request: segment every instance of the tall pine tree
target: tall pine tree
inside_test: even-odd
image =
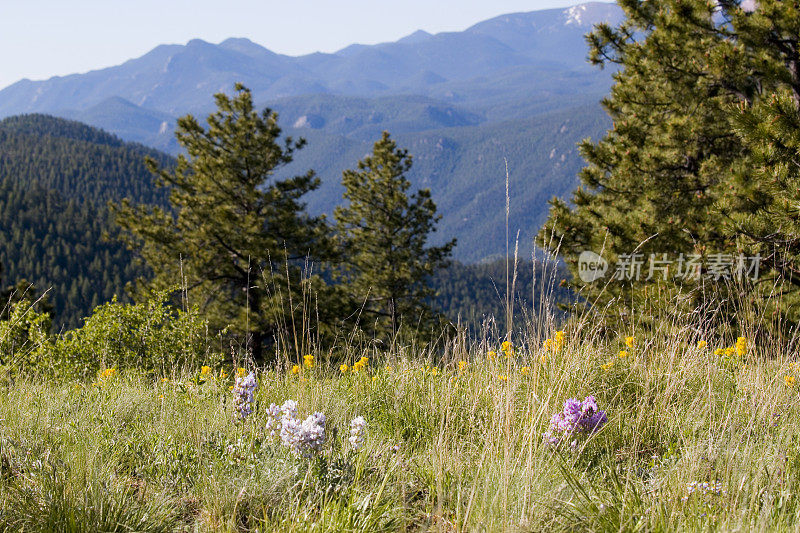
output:
[[[425,301],[433,294],[429,285],[430,277],[436,270],[445,266],[455,244],[455,239],[441,246],[427,246],[427,241],[439,218],[429,190],[424,188],[408,196],[410,183],[406,177],[413,160],[406,150],[398,149],[388,132],[384,132],[381,139],[375,143],[371,155],[358,162],[357,169],[343,172],[344,197],[347,203],[334,211],[341,248],[344,277],[353,299],[363,305],[362,322],[368,327],[374,327],[373,336],[385,338],[389,334],[393,339],[402,328],[419,332],[418,325],[430,326],[433,315]]]
[[[179,157],[175,169],[163,169],[150,159],[148,165],[170,189],[170,210],[152,206],[133,206],[126,202],[116,206],[117,221],[126,230],[127,242],[152,270],[152,278],[140,284],[145,289],[173,288],[180,283],[186,287],[190,304],[198,305],[214,325],[246,336],[254,358],[260,361],[265,343],[294,328],[299,307],[306,303],[310,285],[320,280],[304,275],[303,266],[320,258],[329,251],[328,232],[323,219],[306,215],[303,196],[320,185],[312,171],[295,177],[278,177],[277,172],[292,160],[293,153],[305,144],[287,137],[281,142],[277,115],[269,109],[257,113],[249,90],[237,83],[233,98],[221,93],[215,95],[217,111],[209,116],[204,129],[191,114],[179,119],[176,134],[187,155]]]

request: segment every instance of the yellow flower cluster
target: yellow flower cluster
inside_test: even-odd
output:
[[[298,375],[300,372],[300,366],[296,364],[292,366],[291,373],[294,375]]]
[[[505,356],[507,358],[511,358],[514,354],[515,352],[513,344],[509,341],[504,341],[501,345],[501,351]]]
[[[309,369],[314,367],[314,356],[310,354],[304,356],[304,366]]]
[[[523,376],[527,376],[529,374],[530,370],[530,368],[526,366],[522,366],[524,367],[521,367],[520,372]]]
[[[209,375],[211,371],[211,367],[203,365],[201,369],[200,375],[205,377]]]
[[[345,373],[349,370],[349,366],[347,364],[343,364],[338,368],[340,368],[340,372]]]
[[[465,361],[462,360],[458,362],[458,372],[461,373],[467,369],[468,363]]]
[[[352,369],[352,371],[357,373],[367,366],[368,366],[369,362],[367,357],[366,356],[362,356],[360,360],[353,364]]]
[[[792,387],[795,385],[796,379],[794,376],[790,375],[786,375],[784,378],[785,383],[788,387]]]
[[[735,345],[724,348],[719,348],[714,351],[714,354],[718,356],[726,356],[730,357],[735,355],[741,358],[748,353],[748,341],[746,337],[738,337]]]
[[[563,347],[565,342],[565,334],[563,330],[561,330],[556,332],[555,337],[546,339],[544,345],[544,350],[554,353],[558,353]],[[542,356],[542,362],[544,362],[545,356]]]
[[[707,342],[704,340],[698,341],[697,348],[701,350],[707,347]]]
[[[246,370],[247,369],[239,367],[241,368],[238,368],[236,373],[237,377],[242,378],[244,378],[246,374]]]
[[[494,361],[496,358],[496,353],[494,350],[490,350],[487,355],[487,356],[490,361]]]
[[[97,380],[92,385],[100,388],[115,378],[117,374],[117,371],[115,367],[111,367],[113,368],[108,368],[99,373],[98,372]]]
[[[608,371],[609,370],[614,366],[615,362],[615,360],[613,359],[604,364],[600,366],[604,371]]]
[[[630,349],[634,348],[635,340],[633,336],[627,336],[625,340],[625,345]]]

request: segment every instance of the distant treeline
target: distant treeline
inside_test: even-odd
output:
[[[166,205],[167,190],[155,186],[154,177],[145,167],[144,156],[153,157],[163,166],[175,164],[170,157],[139,145],[123,142],[114,136],[79,123],[42,115],[26,115],[0,120],[0,260],[3,286],[14,285],[23,280],[34,284],[38,295],[45,290],[54,310],[54,328],[58,330],[78,327],[93,309],[116,295],[123,301],[127,300],[126,285],[146,273],[146,269],[134,261],[133,254],[117,240],[118,230],[112,222],[106,202],[129,198],[132,202]],[[491,262],[471,265],[454,262],[430,280],[436,295],[428,301],[432,308],[476,331],[492,315],[499,330],[505,329],[505,260]],[[519,316],[543,304],[534,300],[532,262],[519,262],[515,290],[515,314]],[[543,291],[548,294],[554,284],[553,300],[564,299],[566,294],[556,283],[547,285]],[[535,294],[541,293],[541,272]]]

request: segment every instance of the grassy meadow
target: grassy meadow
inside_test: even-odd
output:
[[[352,346],[344,353],[285,354],[282,362],[266,368],[224,364],[160,375],[106,369],[90,380],[64,380],[6,375],[0,400],[0,525],[7,531],[794,531],[798,527],[800,372],[788,340],[752,340],[760,335],[718,338],[694,324],[662,321],[645,333],[634,328],[618,337],[605,334],[588,319],[568,322],[562,333],[522,335],[511,344],[457,339],[435,354],[402,345],[385,354]],[[269,405],[296,400],[299,420],[316,411],[326,414],[325,442],[306,456],[294,454],[269,429]],[[609,421],[594,431],[575,432],[553,445],[544,436],[552,418],[570,397],[581,400],[592,394]],[[234,412],[232,388],[236,375],[253,371],[257,380],[252,413],[242,421]],[[360,416],[367,422],[358,450],[349,441],[351,419]]]

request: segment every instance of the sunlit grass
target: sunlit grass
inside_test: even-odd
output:
[[[237,368],[206,368],[170,379],[109,370],[87,383],[10,379],[0,400],[2,451],[2,522],[6,529],[51,530],[54,524],[84,524],[62,530],[93,530],[92,524],[103,524],[106,530],[289,530],[293,531],[460,530],[602,531],[635,530],[795,530],[797,526],[800,457],[798,427],[800,389],[791,378],[800,370],[788,354],[734,339],[697,338],[697,334],[630,334],[611,339],[571,331],[504,347],[485,342],[466,348],[456,342],[441,359],[424,352],[380,355],[352,350],[342,362],[317,353],[292,372],[292,364],[257,370],[256,410],[242,422],[234,420],[231,389]],[[297,401],[301,418],[318,410],[327,416],[327,439],[322,453],[311,459],[297,457],[268,434],[266,407],[290,399]],[[542,438],[551,417],[568,399],[592,394],[609,419],[598,433],[575,436],[575,446],[552,447]],[[351,419],[360,416],[367,421],[366,442],[355,452],[348,442]]]

